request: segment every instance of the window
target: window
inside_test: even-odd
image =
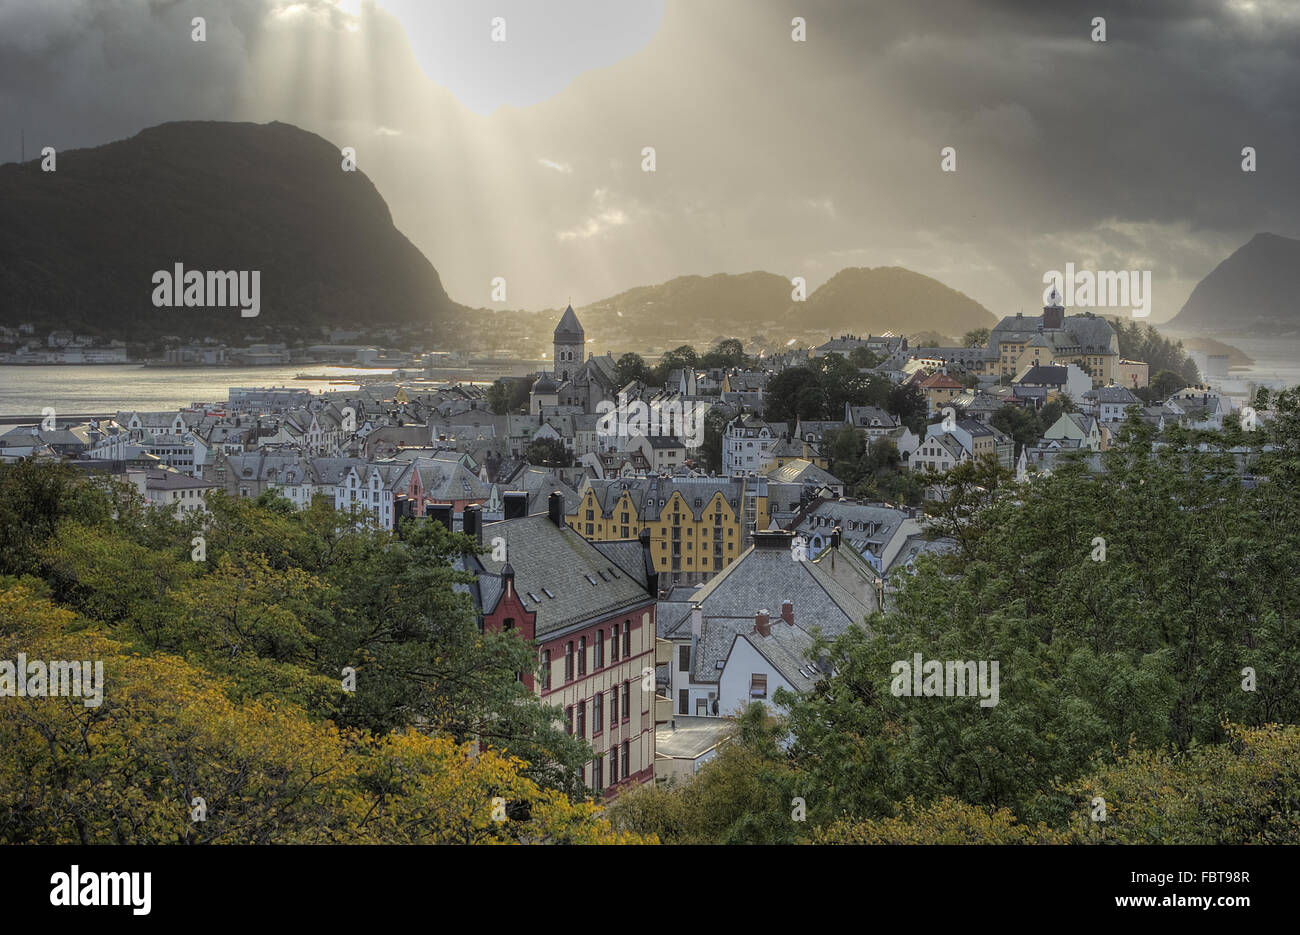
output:
[[[577,706],[577,736],[586,738],[586,701],[580,701]]]
[[[767,698],[767,674],[752,674],[750,694],[752,698]]]
[[[542,654],[542,677],[541,681],[543,690],[549,690],[551,686],[551,650],[544,650]]]
[[[622,764],[621,775],[626,779],[630,773],[630,749],[628,740],[622,743],[621,754]]]
[[[610,782],[611,786],[617,783],[619,774],[618,765],[618,753],[617,749],[611,749],[609,757],[610,769]]]
[[[565,655],[565,682],[572,681],[574,677],[574,659],[573,655],[574,649],[574,643],[570,641],[566,644]]]
[[[592,731],[593,735],[600,733],[603,729],[603,693],[597,693],[592,699]]]
[[[689,715],[689,691],[686,689],[679,689],[679,713],[685,715]]]
[[[683,645],[679,647],[679,670],[684,671],[688,671],[690,667],[690,645]]]
[[[612,662],[617,662],[619,658],[620,642],[620,636],[621,624],[615,624],[612,635],[610,646],[611,648],[610,653]]]
[[[584,636],[579,638],[578,645],[578,658],[577,662],[578,668],[578,675],[582,676],[586,674],[586,660],[587,638]]]
[[[631,657],[631,635],[632,627],[630,621],[625,621],[623,639],[623,653],[624,657]]]
[[[610,691],[610,721],[611,727],[616,725],[619,720],[619,701],[617,689]]]
[[[593,761],[593,774],[592,785],[593,791],[599,792],[603,791],[604,786],[603,779],[603,771],[604,757],[599,757]]]
[[[623,682],[622,689],[622,719],[627,720],[631,717],[630,692],[631,681]]]
[[[574,714],[574,710],[572,706],[567,706],[565,710],[566,733],[572,734],[574,729],[574,722],[573,718]]]

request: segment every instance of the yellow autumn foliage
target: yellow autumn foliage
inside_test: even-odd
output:
[[[93,708],[77,697],[0,697],[0,841],[7,843],[529,843],[643,843],[646,838],[613,831],[595,804],[573,802],[520,776],[521,760],[412,731],[376,737],[310,718],[300,706],[271,696],[250,700],[212,674],[170,654],[139,655],[23,586],[0,589],[0,659],[103,661],[103,702]]]

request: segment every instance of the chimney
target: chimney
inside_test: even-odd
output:
[[[771,636],[770,618],[767,610],[763,609],[758,611],[755,615],[755,626],[754,631],[765,638]]]
[[[528,506],[528,494],[524,491],[505,491],[504,496],[504,519],[509,520],[527,516]]]
[[[453,507],[448,504],[434,504],[426,507],[425,514],[427,518],[433,521],[441,523],[448,531],[452,531],[453,523],[452,519]]]
[[[791,601],[785,600],[782,605],[781,610],[781,618],[788,624],[793,627],[794,623],[793,605]]]
[[[756,530],[752,536],[755,549],[783,550],[789,552],[791,548],[794,536],[794,532],[783,530],[770,530],[762,531]]]
[[[564,497],[562,493],[558,491],[554,491],[549,495],[548,502],[548,515],[550,519],[557,527],[564,528],[565,524],[564,519]]]
[[[463,513],[462,530],[465,534],[473,537],[481,546],[482,542],[482,528],[481,507],[476,504],[468,504],[464,509]]]
[[[698,637],[702,635],[702,625],[703,621],[702,608],[698,603],[691,608],[691,631],[693,637]]]
[[[655,565],[651,547],[651,536],[648,528],[643,528],[638,536],[641,547],[646,577],[646,587],[649,594],[657,599],[661,597],[658,587],[659,575]]]
[[[830,543],[832,548],[838,550],[840,547],[842,540],[842,532],[840,527],[837,525],[833,527],[831,534]]]

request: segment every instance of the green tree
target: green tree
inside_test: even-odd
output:
[[[860,346],[853,349],[848,356],[848,362],[854,367],[860,369],[871,369],[879,365],[885,359],[884,355],[879,354],[864,346]]]
[[[653,371],[655,385],[664,385],[670,372],[675,369],[693,368],[698,365],[699,359],[695,348],[689,345],[682,345],[665,353]]]
[[[531,386],[528,378],[504,377],[496,379],[487,391],[487,401],[492,412],[499,415],[527,411]]]
[[[990,337],[990,329],[986,327],[980,327],[969,331],[964,334],[962,340],[962,346],[971,348],[982,347],[986,347]]]
[[[524,459],[534,465],[553,467],[568,467],[573,465],[573,456],[561,439],[536,439],[529,444],[524,451]]]
[[[1029,409],[1015,404],[1006,403],[989,418],[990,425],[1013,437],[1016,446],[1015,453],[1017,457],[1025,447],[1035,445],[1042,432],[1042,424],[1036,413]]]
[[[747,369],[751,363],[750,358],[745,354],[743,343],[737,338],[728,338],[720,341],[700,358],[699,365],[704,368],[734,368]]]
[[[619,390],[635,380],[648,383],[653,380],[653,374],[643,358],[638,354],[629,352],[621,355],[615,365],[615,381]]]

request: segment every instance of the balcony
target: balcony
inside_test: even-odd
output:
[[[655,723],[658,724],[666,723],[672,720],[674,716],[674,712],[672,700],[665,696],[655,695]]]

